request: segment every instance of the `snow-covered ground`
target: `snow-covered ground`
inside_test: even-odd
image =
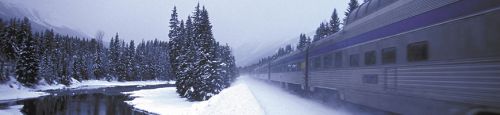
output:
[[[150,85],[167,84],[175,84],[175,82],[171,81],[131,81],[123,82],[113,81],[93,80],[86,80],[88,81],[77,82],[73,82],[73,84],[69,86],[65,86],[61,84],[59,85],[43,85],[37,86],[36,90],[41,90],[58,89],[62,89],[66,88],[73,89],[93,89],[107,87],[123,86],[142,85]]]
[[[243,76],[241,76],[234,85],[224,90],[219,94],[211,98],[210,100],[201,102],[189,102],[184,99],[179,97],[174,88],[164,88],[126,92],[126,93],[136,97],[134,100],[126,102],[137,108],[151,112],[160,114],[177,115],[232,115],[236,114],[241,115],[310,115],[344,115],[349,113],[342,111],[335,110],[334,108],[324,106],[315,102],[292,94],[279,88],[254,79]]]
[[[23,105],[16,105],[14,106],[10,106],[9,108],[2,110],[0,110],[0,115],[22,115],[21,111],[20,111],[23,107]]]
[[[1,101],[10,100],[20,99],[31,98],[35,98],[41,96],[48,95],[48,93],[40,92],[33,91],[33,89],[28,88],[15,84],[6,84],[4,85],[0,85],[0,93],[1,91],[0,98],[0,103]]]
[[[99,80],[91,80],[79,82],[73,82],[72,86],[56,85],[39,85],[35,87],[37,88],[28,88],[21,85],[17,81],[13,80],[15,78],[11,78],[12,80],[0,85],[0,92],[5,95],[0,95],[0,101],[13,100],[19,99],[34,98],[46,95],[48,95],[48,93],[41,92],[42,90],[61,89],[69,88],[72,89],[91,89],[107,87],[123,86],[142,85],[150,85],[165,84],[169,83],[171,84],[175,84],[175,82],[171,81],[135,81],[125,82],[111,81],[111,82]]]

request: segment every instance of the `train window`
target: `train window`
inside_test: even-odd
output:
[[[313,65],[314,69],[322,68],[321,67],[321,57],[315,57],[313,60]]]
[[[426,41],[421,41],[423,42],[418,42],[412,43],[407,46],[407,60],[410,62],[423,61],[428,60],[428,42]]]
[[[391,48],[386,48],[382,49],[381,56],[382,54],[382,64],[392,64],[396,63],[396,48],[394,47],[389,47]]]
[[[374,51],[369,51],[365,53],[364,62],[365,60],[365,65],[372,65],[376,64],[376,52]]]
[[[352,67],[356,66],[359,66],[359,54],[354,54],[350,55],[350,66],[354,66]]]
[[[328,54],[324,56],[323,59],[323,65],[324,63],[323,67],[325,68],[329,68],[333,66],[333,55],[332,54]]]
[[[341,67],[342,65],[342,52],[336,52],[335,55],[335,67]]]

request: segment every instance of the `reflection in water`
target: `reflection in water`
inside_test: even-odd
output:
[[[95,94],[81,94],[77,95],[55,96],[47,96],[23,101],[24,106],[21,111],[26,114],[31,115],[139,115],[148,114],[148,113],[137,110],[125,103],[124,101],[133,99],[126,95],[106,95],[99,93]]]

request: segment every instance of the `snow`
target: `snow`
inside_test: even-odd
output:
[[[99,80],[91,80],[79,82],[73,82],[72,86],[58,85],[39,85],[35,87],[37,88],[28,88],[23,86],[13,78],[11,78],[11,80],[6,83],[2,84],[0,84],[0,92],[5,93],[10,93],[7,95],[0,95],[0,102],[2,101],[22,99],[35,98],[42,96],[49,95],[48,93],[42,92],[41,93],[42,90],[61,89],[69,88],[72,89],[92,89],[108,87],[122,86],[126,86],[141,85],[139,86],[152,85],[165,84],[169,83],[171,84],[176,82],[174,81],[135,81],[125,82],[111,81],[111,82]]]
[[[273,115],[326,115],[324,114],[331,115],[348,115],[351,114],[342,110],[337,110],[333,108],[322,105],[317,102],[312,101],[290,93],[280,88],[266,83],[261,81],[258,81],[254,79],[246,77],[242,78],[249,84],[253,84],[249,88],[253,93],[256,97],[258,101],[266,112],[266,114]]]
[[[149,90],[144,90],[129,92],[125,92],[125,94],[131,94],[131,96],[138,97],[133,100],[129,101],[126,101],[127,103],[132,105],[136,108],[159,114],[172,114],[181,115],[188,114],[190,110],[190,107],[196,102],[189,102],[184,98],[180,98],[176,92],[176,88],[174,87],[169,87],[167,88],[161,88]]]
[[[13,78],[11,76],[10,80],[5,83],[0,85],[0,93],[1,91],[2,95],[0,95],[0,102],[2,101],[11,100],[22,99],[31,98],[35,98],[41,96],[48,95],[48,93],[34,91],[33,89],[29,88],[23,86]],[[6,94],[7,93],[9,94]]]
[[[124,93],[136,97],[136,98],[130,101],[127,101],[127,103],[139,109],[155,113],[166,115],[232,115],[236,114],[241,115],[310,115],[344,115],[350,113],[336,110],[330,107],[324,106],[313,101],[299,97],[272,85],[248,77],[242,76],[230,87],[224,90],[219,94],[206,101],[198,102],[189,102],[184,98],[180,98],[176,92],[175,87],[144,90],[129,92]]]
[[[0,94],[0,101],[5,100],[25,99],[28,98],[35,98],[41,96],[48,95],[48,93],[32,91],[32,89],[28,88],[15,84],[11,84],[7,85],[7,84],[5,85],[0,85],[0,92],[4,93],[1,96]],[[7,93],[9,94],[5,94],[5,93]]]
[[[175,84],[175,81],[131,81],[123,82],[113,81],[93,80],[86,80],[88,81],[77,82],[73,82],[73,84],[69,86],[65,86],[61,84],[59,85],[43,85],[37,86],[36,90],[37,89],[40,90],[59,89],[69,88],[72,89],[94,89],[106,87],[125,86],[129,86],[138,85],[142,86],[149,85],[169,84]]]
[[[22,107],[23,109],[23,105],[17,105],[13,106],[9,106],[9,108],[0,110],[0,115],[23,115],[21,112]]]

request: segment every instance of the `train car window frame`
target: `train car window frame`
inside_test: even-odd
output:
[[[342,52],[336,52],[335,55],[335,64],[334,62],[335,67],[342,67],[342,59],[343,61],[342,56]]]
[[[315,69],[320,69],[321,68],[321,64],[322,60],[321,62],[321,56],[317,56],[319,57],[314,57],[313,60],[313,66],[311,66]]]
[[[328,55],[323,56],[323,67],[325,68],[329,68],[333,67],[333,54],[326,54]]]
[[[349,62],[351,67],[358,67],[359,65],[359,54],[351,54],[349,57]]]
[[[390,47],[382,49],[381,54],[382,65],[383,64],[395,64],[397,60],[397,51],[396,47]]]
[[[375,65],[376,63],[376,51],[374,50],[370,51],[365,52],[364,57],[364,64],[367,66]]]
[[[419,41],[421,42],[416,42],[408,44],[407,47],[407,61],[410,62],[416,62],[425,61],[429,59],[429,45],[427,41]]]

